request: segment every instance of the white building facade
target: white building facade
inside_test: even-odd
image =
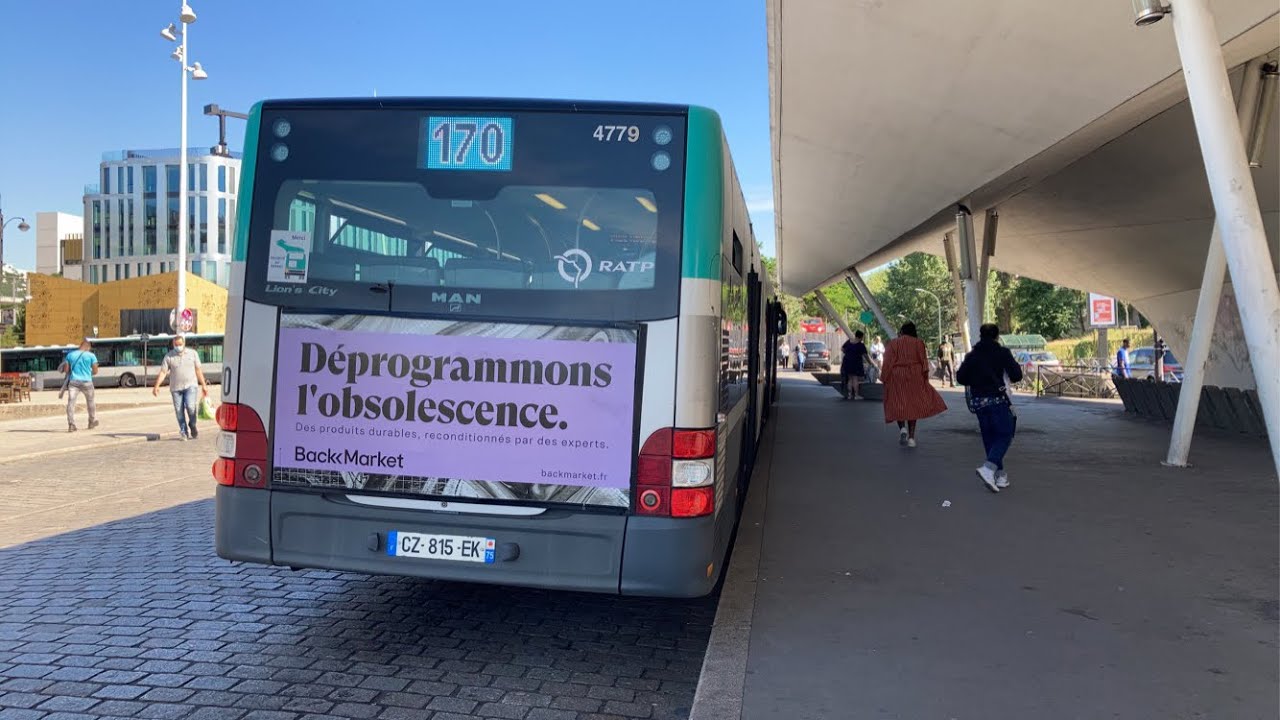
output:
[[[83,280],[84,238],[84,218],[63,212],[38,212],[36,218],[36,272],[51,275],[59,275],[68,279]]]
[[[178,270],[180,152],[176,149],[157,150],[130,150],[104,153],[98,183],[84,187],[84,280],[94,284]],[[220,156],[201,151],[188,152],[187,213],[188,236],[187,259],[189,272],[226,287],[229,279],[240,167],[240,155]]]

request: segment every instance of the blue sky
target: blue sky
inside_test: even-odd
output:
[[[582,0],[536,3],[507,0],[363,0],[191,0],[199,18],[190,31],[191,57],[206,68],[211,79],[190,83],[190,146],[207,147],[216,143],[216,119],[200,115],[204,103],[242,111],[263,97],[467,95],[659,101],[703,104],[720,111],[758,235],[772,255],[773,219],[769,156],[767,57],[763,0],[650,0],[644,3],[614,3]],[[57,210],[81,215],[83,184],[94,182],[103,150],[178,146],[179,74],[159,30],[175,19],[181,0],[5,2],[5,34],[0,46],[0,191],[6,215],[29,217],[33,230],[22,234],[10,223],[4,260],[20,267],[34,268],[35,212]],[[240,149],[244,124],[233,120],[228,128],[232,149]]]

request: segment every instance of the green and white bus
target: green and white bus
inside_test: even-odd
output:
[[[765,275],[719,117],[703,107],[650,104],[476,99],[266,100],[253,108],[248,123],[229,303],[216,464],[216,548],[222,558],[266,564],[637,595],[698,596],[712,591],[722,570],[773,393],[778,308]]]

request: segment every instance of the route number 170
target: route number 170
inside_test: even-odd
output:
[[[625,141],[633,143],[637,142],[640,136],[640,130],[638,126],[618,125],[598,125],[593,133],[593,137],[599,141],[604,142],[608,142],[615,141],[620,142]]]

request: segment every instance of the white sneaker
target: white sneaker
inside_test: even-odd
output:
[[[1002,469],[996,472],[996,484],[997,488],[1004,489],[1009,487],[1010,483],[1007,475]]]
[[[907,442],[907,447],[910,448],[914,448],[918,445],[917,444],[916,440],[913,438],[909,438]]]
[[[976,473],[984,484],[994,493],[1000,492],[1000,488],[997,484],[995,470],[985,464],[976,468]]]
[[[908,432],[905,428],[900,430],[899,435],[899,441],[900,445],[906,445],[908,442]]]

